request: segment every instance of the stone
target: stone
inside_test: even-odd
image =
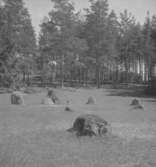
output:
[[[14,91],[11,95],[11,104],[22,105],[24,105],[24,101],[23,94],[19,91]]]
[[[131,103],[131,105],[138,105],[139,104],[139,100],[135,99],[133,99]]]
[[[69,107],[65,107],[65,111],[72,112],[74,111]]]
[[[54,105],[53,100],[52,102],[51,98],[46,97],[44,98],[43,98],[41,103],[45,105]]]
[[[140,104],[139,100],[135,99],[133,99],[131,103],[131,104],[133,107],[133,109],[144,109],[144,107]]]
[[[54,91],[52,89],[48,89],[47,97],[50,98],[52,99],[50,100],[52,100],[54,104],[59,104],[60,103],[59,99],[56,95]]]
[[[92,96],[88,98],[88,100],[86,104],[95,104],[95,100],[96,101]]]
[[[107,134],[109,132],[111,132],[111,128],[110,124],[99,116],[98,115],[90,114],[85,114],[80,116],[74,121],[73,126],[72,128],[67,131],[71,132],[75,132],[77,136],[103,136]]]

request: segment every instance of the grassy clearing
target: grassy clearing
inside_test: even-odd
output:
[[[155,157],[156,153],[155,145],[156,143],[140,140],[135,139],[128,143],[124,140],[117,137],[113,136],[106,137],[102,139],[97,137],[89,138],[90,137],[77,138],[71,134],[63,131],[59,131],[55,132],[53,131],[47,130],[45,131],[37,131],[33,132],[25,133],[21,135],[11,136],[5,140],[4,144],[0,146],[1,150],[0,158],[1,166],[16,167],[50,167],[48,166],[57,167],[63,166],[70,167],[68,166],[81,167],[94,167],[96,166],[101,167],[130,166],[140,166],[142,167],[147,166],[156,165]]]
[[[68,167],[156,167],[156,144],[155,140],[156,136],[156,103],[153,102],[153,99],[140,98],[145,107],[145,110],[133,110],[130,105],[129,105],[132,99],[131,97],[124,97],[110,96],[108,91],[95,89],[91,90],[80,89],[74,90],[65,89],[63,90],[56,90],[61,101],[61,105],[52,107],[46,106],[40,104],[41,100],[45,95],[45,92],[34,94],[25,95],[25,106],[13,106],[9,104],[9,94],[0,95],[0,167],[59,167],[63,166]],[[113,134],[103,138],[93,137],[91,138],[87,137],[77,138],[72,134],[68,133],[66,129],[70,128],[75,118],[82,113],[95,113],[100,115],[111,123],[113,128]],[[95,96],[97,104],[93,105],[87,105],[85,104],[89,96]],[[70,106],[74,111],[73,113],[64,111],[67,98],[70,102]]]

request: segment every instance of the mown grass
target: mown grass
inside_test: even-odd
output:
[[[0,166],[7,167],[58,167],[62,166],[69,167],[105,167],[116,167],[127,166],[125,167],[138,166],[142,167],[147,166],[156,165],[155,156],[156,151],[154,148],[156,143],[152,142],[138,140],[136,139],[128,143],[127,144],[124,140],[114,136],[104,137],[105,138],[91,137],[93,138],[85,137],[79,138],[67,132],[61,131],[55,131],[46,130],[44,131],[29,132],[21,135],[11,136],[7,139],[0,146],[1,153],[0,154]]]
[[[45,92],[38,94],[33,94],[25,96],[26,106],[13,106],[9,104],[9,95],[0,95],[0,167],[78,167],[156,167],[156,143],[155,139],[148,140],[145,138],[137,138],[134,136],[128,140],[124,136],[131,136],[136,124],[138,130],[139,129],[139,125],[143,120],[145,126],[150,122],[155,123],[155,104],[147,102],[144,103],[146,104],[145,110],[141,111],[140,110],[136,111],[131,110],[129,104],[132,98],[127,98],[108,96],[104,91],[90,90],[85,90],[81,89],[76,91],[58,90],[58,94],[63,105],[51,107],[40,105],[41,98],[45,96]],[[103,138],[95,137],[84,137],[78,138],[65,130],[71,127],[74,119],[79,115],[87,112],[95,113],[100,115],[105,119],[111,122],[114,127],[113,130],[113,134]],[[85,103],[90,95],[94,95],[97,100],[97,105],[86,106]],[[66,103],[66,99],[70,99],[70,107],[75,111],[71,113],[64,111],[64,108]],[[147,128],[142,127],[142,131],[146,134]],[[121,133],[124,135],[117,135]]]

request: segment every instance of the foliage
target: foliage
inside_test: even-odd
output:
[[[29,75],[33,72],[37,63],[38,71],[42,76],[42,81],[48,80],[51,82],[58,79],[63,87],[64,80],[75,80],[82,83],[89,81],[96,81],[97,87],[106,82],[135,82],[139,83],[152,81],[156,74],[155,74],[154,70],[156,62],[156,16],[150,16],[148,12],[143,25],[136,21],[133,15],[126,10],[121,13],[119,17],[116,16],[115,12],[110,10],[109,5],[107,0],[90,0],[90,7],[84,11],[85,15],[75,10],[74,5],[70,0],[51,0],[52,4],[52,8],[49,13],[48,17],[44,17],[41,26],[38,43],[38,53],[37,51],[35,35],[31,22],[29,13],[25,7],[22,0],[4,0],[4,6],[0,8],[0,70],[1,76],[10,76],[19,80],[22,73],[23,77],[23,80],[29,79]]]
[[[25,8],[22,0],[13,0],[15,1],[9,0],[4,0],[4,6],[0,8],[0,22],[2,26],[0,28],[0,59],[5,65],[9,74],[9,75],[13,76],[25,72],[21,67],[24,60],[24,66],[27,67],[27,70],[31,69],[29,67],[30,61],[32,62],[33,60],[33,55],[35,55],[36,49],[36,42],[35,35],[31,22],[30,16],[26,8]],[[29,56],[32,55],[31,57]]]
[[[64,74],[64,73],[68,74],[70,72],[69,68],[74,60],[76,60],[77,56],[81,56],[86,49],[87,51],[87,45],[85,39],[80,38],[78,32],[78,28],[81,23],[78,13],[74,13],[74,5],[67,0],[61,0],[59,1],[53,0],[54,6],[54,10],[53,10],[49,13],[49,17],[44,19],[43,23],[41,25],[41,31],[39,41],[39,46],[41,55],[40,56],[41,61],[42,65],[40,66],[43,70],[44,69],[44,65],[54,60],[56,61],[61,73],[61,79],[63,82]]]

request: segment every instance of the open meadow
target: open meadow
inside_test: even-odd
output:
[[[128,96],[123,96],[118,94],[119,90],[103,89],[85,89],[64,88],[55,90],[62,104],[50,106],[41,104],[42,98],[46,96],[46,90],[42,89],[42,91],[37,93],[24,95],[25,105],[22,106],[10,105],[10,94],[0,94],[0,167],[80,167],[156,167],[156,98],[138,97],[144,109],[133,109],[130,104],[134,97]],[[75,135],[68,132],[66,130],[71,127],[76,117],[85,113],[98,114],[112,125],[112,134],[102,137],[76,137]],[[86,103],[89,96],[95,97],[96,103],[92,105],[87,105]],[[69,101],[69,106],[74,112],[64,111],[67,101]]]

